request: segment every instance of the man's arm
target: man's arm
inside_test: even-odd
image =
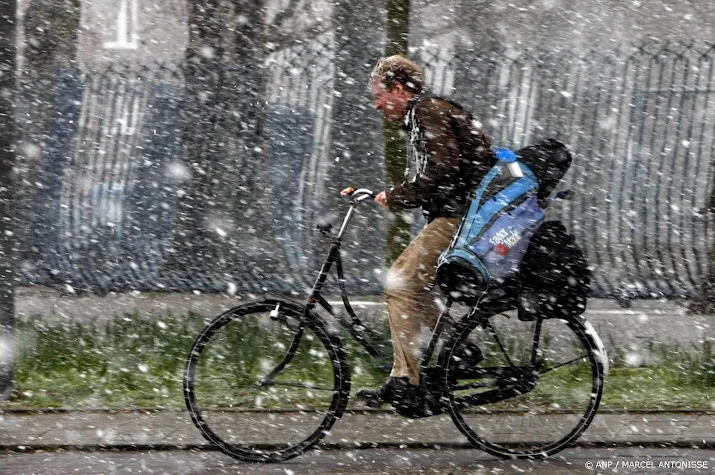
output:
[[[431,99],[422,104],[418,104],[415,114],[416,126],[418,128],[415,149],[416,153],[423,155],[417,157],[418,167],[416,176],[410,181],[405,181],[386,192],[387,203],[390,210],[395,210],[418,207],[422,205],[440,192],[440,188],[444,186],[451,186],[455,177],[459,172],[460,160],[459,144],[450,123],[451,117],[448,109],[441,101]]]

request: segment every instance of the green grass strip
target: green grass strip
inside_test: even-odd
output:
[[[195,337],[208,320],[198,315],[179,316],[149,319],[136,315],[129,315],[111,321],[100,328],[71,322],[50,325],[38,319],[18,321],[16,326],[17,350],[15,390],[10,401],[0,404],[0,409],[15,408],[103,407],[114,408],[157,407],[180,408],[184,405],[181,387],[182,373],[188,351]],[[644,367],[631,367],[626,352],[612,351],[611,373],[607,379],[602,408],[634,410],[651,409],[715,409],[715,357],[712,346],[707,341],[701,349],[688,351],[662,346],[647,349],[657,357],[655,363]],[[347,335],[342,335],[350,359],[353,388],[378,386],[388,374],[375,369],[371,357]],[[241,336],[246,343],[245,351],[260,352],[260,348],[251,347],[250,342],[258,339],[248,333]],[[544,402],[558,395],[543,393]],[[306,359],[306,372],[311,371],[310,362]]]

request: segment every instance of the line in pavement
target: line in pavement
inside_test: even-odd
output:
[[[204,451],[216,451],[220,449],[207,442],[202,444],[189,443],[133,444],[45,444],[17,445],[0,443],[0,452],[17,451],[41,451],[72,450],[93,452],[105,450],[122,451],[171,451],[175,450]],[[315,447],[325,450],[396,449],[461,449],[478,448],[471,444],[464,442],[446,442],[442,441],[428,442],[406,442],[320,442]],[[678,448],[708,450],[715,450],[715,441],[691,440],[661,441],[645,439],[641,440],[636,439],[627,441],[588,441],[578,440],[568,445],[569,448],[612,448],[627,447],[650,448]],[[261,446],[268,450],[282,448],[285,444],[276,444],[275,446],[267,445]]]

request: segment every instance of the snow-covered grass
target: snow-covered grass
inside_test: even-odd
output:
[[[604,399],[605,406],[617,408],[635,408],[640,404],[647,408],[703,408],[711,410],[715,407],[715,354],[711,341],[705,341],[701,349],[696,351],[663,344],[648,344],[647,353],[653,361],[646,365],[645,358],[639,358],[626,350],[613,352],[611,373],[608,378]]]
[[[78,407],[179,406],[181,402],[181,373],[186,355],[193,339],[203,324],[202,318],[192,315],[182,318],[167,318],[159,320],[145,320],[133,314],[110,322],[101,328],[75,323],[70,323],[47,326],[41,320],[19,321],[16,328],[18,347],[14,405],[58,407]]]
[[[15,392],[12,401],[0,404],[0,409],[12,407],[164,407],[183,408],[182,375],[185,360],[194,338],[206,322],[203,317],[192,315],[147,319],[137,315],[127,315],[98,328],[72,323],[47,325],[40,320],[17,321],[17,351]],[[661,356],[649,366],[637,366],[627,352],[611,351],[611,370],[606,382],[602,408],[621,409],[658,409],[687,408],[712,410],[715,403],[715,355],[711,344],[707,342],[698,354],[669,347],[649,348]],[[348,351],[353,389],[378,386],[388,374],[374,368],[373,359],[346,334],[341,338]],[[560,391],[571,383],[563,381],[557,385],[532,393],[535,402],[545,404],[559,396]],[[251,342],[257,341],[256,330],[247,329],[241,333],[244,344],[239,347],[247,354],[255,354],[258,362],[265,357]],[[312,358],[296,359],[300,372],[316,377],[326,364],[316,365],[315,354]]]
[[[40,320],[18,321],[16,327],[17,353],[14,396],[8,403],[0,403],[0,410],[4,407],[168,407],[183,408],[182,380],[184,365],[194,339],[208,321],[200,316],[191,314],[183,317],[169,316],[159,319],[146,319],[136,315],[129,315],[112,321],[99,328],[76,323],[46,325]],[[350,356],[353,387],[380,385],[387,373],[373,370],[370,356],[354,343],[343,338]],[[244,353],[252,355],[259,362],[266,357],[255,344],[259,339],[255,329],[243,329],[239,344]],[[308,373],[318,371],[309,358],[296,358],[301,371]]]

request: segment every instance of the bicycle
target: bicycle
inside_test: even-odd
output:
[[[330,224],[318,226],[322,233],[331,236],[331,247],[305,303],[269,296],[226,310],[206,326],[193,343],[184,369],[183,386],[185,401],[194,424],[208,441],[230,456],[249,462],[279,462],[302,454],[322,440],[345,411],[350,397],[351,378],[347,355],[336,332],[329,328],[327,319],[316,312],[319,305],[378,361],[390,361],[380,353],[380,337],[359,319],[348,300],[340,251],[341,241],[359,203],[376,195],[368,189],[345,190],[350,206],[335,237]],[[468,308],[462,318],[452,318],[453,299],[448,296],[421,361],[422,407],[394,407],[403,416],[415,418],[448,413],[460,431],[475,446],[495,456],[510,458],[542,458],[555,454],[577,439],[591,423],[601,400],[608,365],[605,350],[593,327],[581,316],[551,318],[544,314],[530,320],[508,316],[517,305],[503,287],[482,296],[479,304]],[[320,293],[334,264],[336,268],[341,297],[349,318],[337,312]],[[270,440],[278,429],[285,441]],[[437,347],[441,347],[435,364],[430,364]]]

